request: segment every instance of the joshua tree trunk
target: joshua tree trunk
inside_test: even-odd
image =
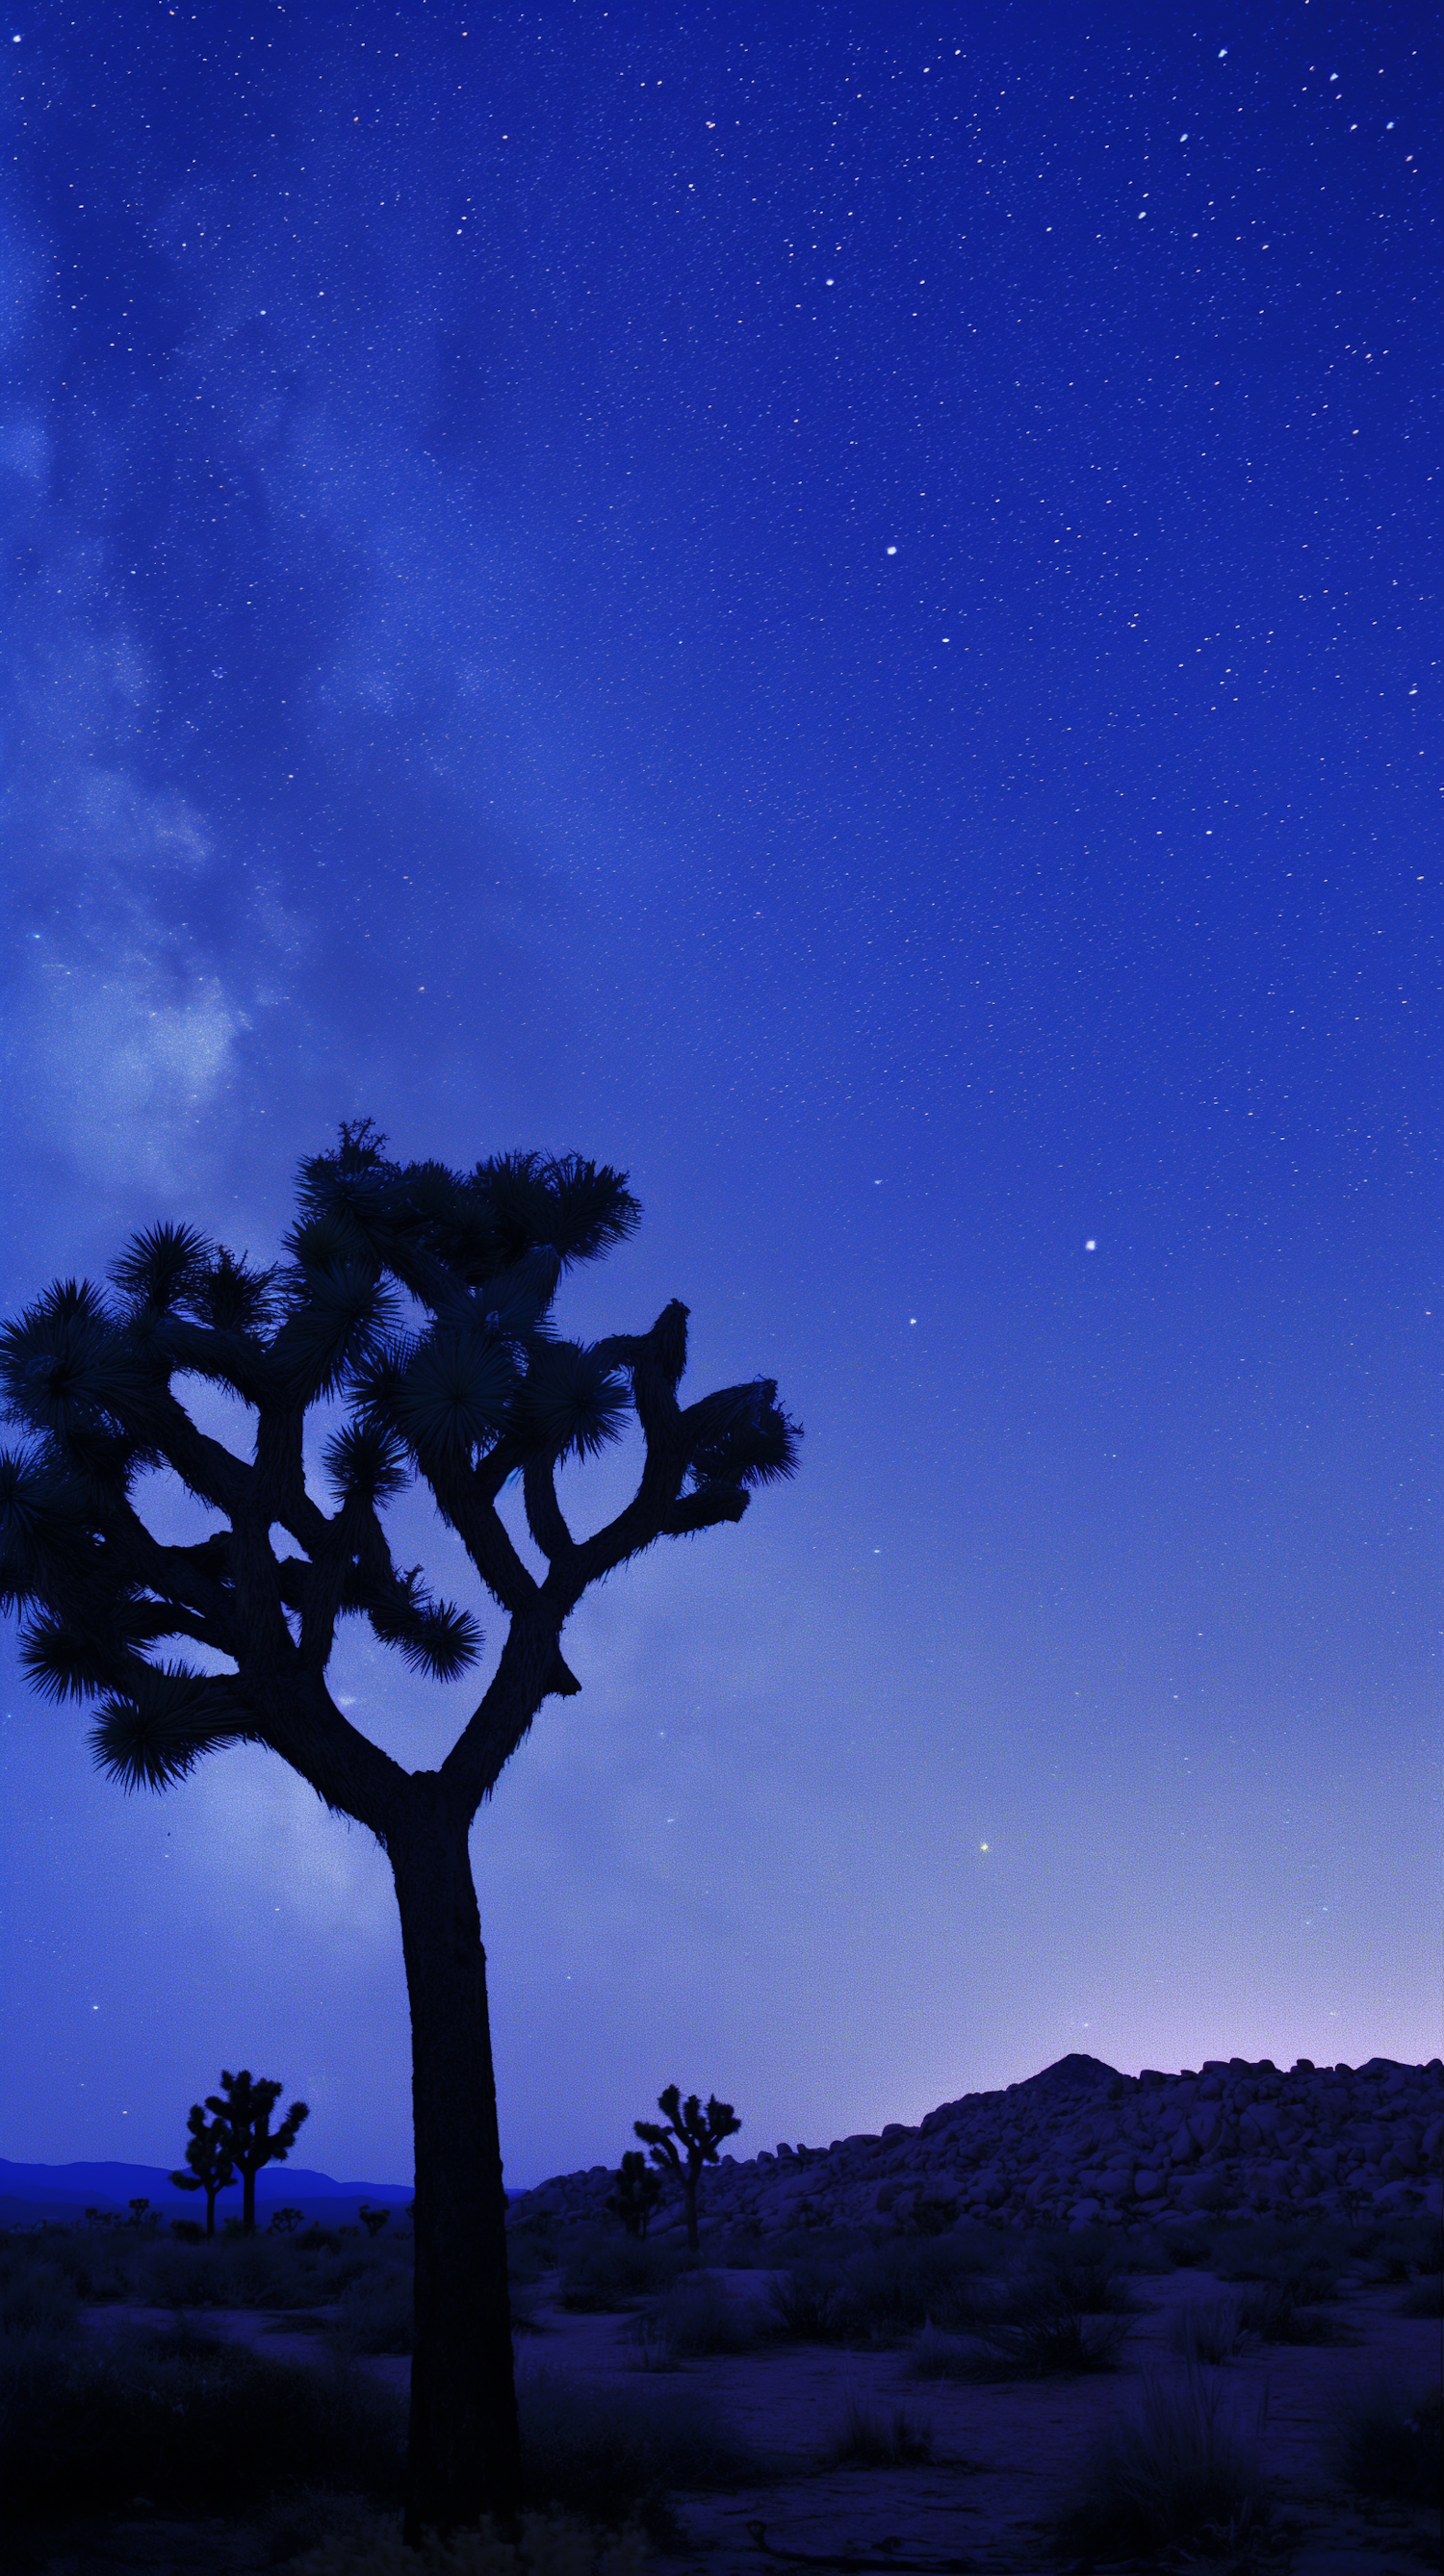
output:
[[[215,2206],[219,2187],[206,2183],[206,2237],[213,2237],[215,2233]]]
[[[683,2186],[688,2245],[691,2252],[695,2255],[699,2250],[698,2207],[698,2176],[693,2172],[683,2171]]]
[[[412,2025],[415,2158],[415,2341],[405,2538],[415,2546],[427,2529],[446,2532],[490,2514],[509,2533],[518,2510],[520,2473],[502,2172],[482,1943],[468,1847],[469,1817],[436,1773],[410,1778],[403,1813],[386,1832],[400,1914]]]

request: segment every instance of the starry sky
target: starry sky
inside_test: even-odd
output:
[[[743,1525],[654,1553],[583,1606],[567,1636],[582,1695],[547,1706],[474,1833],[509,2183],[617,2157],[668,2081],[736,2103],[739,2151],[874,2128],[1084,2049],[1121,2067],[1436,2052],[1438,1792],[1427,1439],[1434,1409],[1428,936],[1437,919],[1438,694],[1427,389],[1437,373],[1437,57],[1421,10],[1329,0],[1215,6],[536,0],[519,5],[26,0],[5,25],[6,563],[4,1310],[170,1215],[273,1257],[299,1157],[371,1112],[404,1158],[573,1149],[627,1169],[647,1216],[633,1242],[564,1290],[568,1330],[640,1330],[673,1294],[692,1307],[693,1389],[765,1373],[807,1430],[798,1481],[758,1493]],[[385,1858],[266,1754],[232,1750],[165,1799],[127,1798],[93,1772],[82,1715],[29,1697],[4,1642],[0,2153],[176,2161],[188,2104],[243,2062],[311,2102],[305,2162],[378,2182],[410,2174],[406,2004]],[[411,1763],[436,1762],[468,1705],[348,1635],[335,1684],[355,1719]],[[404,1527],[453,1591],[466,1569],[417,1503]],[[587,1474],[600,1519],[636,1462],[626,1447]],[[156,1484],[158,1521],[188,1531],[196,1508]]]

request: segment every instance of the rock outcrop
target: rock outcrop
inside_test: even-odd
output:
[[[931,2111],[915,2129],[897,2123],[821,2147],[782,2144],[743,2162],[728,2156],[704,2173],[701,2198],[706,2231],[755,2231],[764,2236],[817,2228],[890,2228],[936,2232],[954,2223],[983,2221],[1015,2227],[1184,2221],[1200,2213],[1312,2217],[1441,2210],[1444,2062],[1412,2067],[1377,2057],[1360,2067],[1318,2068],[1303,2059],[1283,2074],[1269,2061],[1206,2061],[1200,2070],[1127,2076],[1088,2056],[1072,2055],[1003,2091],[970,2095]],[[549,2181],[512,2202],[512,2223],[545,2215],[564,2221],[600,2221],[613,2174],[599,2166]],[[661,2204],[650,2233],[665,2237],[684,2224],[680,2200]]]

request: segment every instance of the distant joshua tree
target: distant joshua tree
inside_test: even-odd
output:
[[[697,2095],[692,2095],[683,2106],[677,2085],[671,2085],[658,2098],[658,2106],[666,2115],[668,2126],[634,2121],[634,2133],[648,2144],[654,2165],[678,2174],[684,2195],[689,2250],[696,2254],[699,2247],[697,2204],[698,2182],[704,2163],[716,2163],[719,2142],[742,2126],[731,2105],[710,2096],[704,2111]]]
[[[185,2170],[176,2170],[169,2176],[173,2185],[183,2191],[205,2190],[206,2198],[206,2237],[215,2236],[215,2202],[219,2192],[233,2187],[237,2179],[228,2128],[222,2119],[208,2121],[204,2104],[193,2104],[188,2115],[189,2142],[185,2150]]]
[[[384,1848],[394,1876],[412,2024],[415,2139],[415,2332],[405,2533],[409,2543],[492,2516],[512,2534],[521,2495],[506,2226],[485,1966],[469,1851],[470,1826],[548,1697],[577,1692],[560,1640],[584,1594],[658,1542],[741,1521],[755,1487],[794,1472],[798,1434],[763,1377],[680,1403],[689,1310],[674,1299],[649,1329],[588,1343],[563,1338],[551,1315],[562,1274],[626,1241],[641,1215],[621,1173],[572,1155],[501,1154],[464,1171],[391,1161],[371,1120],[342,1124],[339,1148],[305,1160],[285,1268],[256,1268],[185,1223],[162,1222],[133,1237],[111,1271],[116,1294],[77,1280],[58,1282],[0,1333],[0,1389],[24,1442],[0,1460],[0,1603],[24,1617],[23,1659],[35,1688],[93,1702],[99,1764],[127,1788],[166,1789],[219,1747],[265,1745]],[[448,1684],[476,1665],[484,1646],[479,1622],[393,1558],[387,1512],[414,1482],[461,1545],[505,1622],[488,1680],[440,1767],[410,1771],[358,1730],[327,1684],[339,1623],[358,1619],[415,1672]],[[619,1438],[635,1418],[644,1450],[636,1491],[607,1525],[576,1534],[557,1477]],[[167,1468],[208,1516],[207,1535],[186,1545],[151,1531],[140,1510],[154,1469]],[[197,1377],[241,1399],[254,1429],[234,1451],[193,1420],[180,1398]],[[342,1412],[322,1452],[326,1499],[313,1490],[306,1420],[317,1406]],[[539,1575],[497,1507],[516,1480]]]
[[[620,2218],[628,2235],[639,2240],[645,2239],[652,2212],[661,2196],[662,2182],[660,2175],[650,2169],[640,2149],[623,2152],[613,2191],[604,2204],[610,2213]]]
[[[284,2088],[278,2079],[254,2079],[248,2069],[235,2074],[222,2072],[220,2095],[207,2096],[206,2105],[224,2134],[228,2155],[241,2176],[243,2188],[242,2232],[247,2235],[255,2233],[255,2187],[257,2172],[270,2162],[285,2160],[310,2109],[304,2102],[292,2102],[278,2130],[270,2130],[270,2116]]]

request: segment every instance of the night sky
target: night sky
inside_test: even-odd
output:
[[[5,25],[6,562],[5,1312],[167,1215],[274,1258],[300,1157],[371,1112],[401,1158],[569,1148],[625,1168],[647,1214],[633,1242],[563,1291],[565,1329],[642,1330],[673,1294],[693,1309],[691,1390],[765,1373],[807,1431],[798,1480],[757,1494],[742,1526],[660,1548],[582,1608],[565,1644],[583,1694],[548,1704],[474,1832],[509,2184],[617,2157],[669,2081],[737,2104],[740,2152],[882,2125],[1084,2049],[1130,2071],[1221,2056],[1423,2059],[1436,2051],[1438,1780],[1426,1439],[1435,1411],[1428,1020],[1439,791],[1428,392],[1438,372],[1436,59],[1422,9],[1291,0],[1274,7],[707,5],[107,5],[23,6]],[[400,1948],[385,1857],[266,1753],[228,1751],[167,1798],[126,1797],[93,1770],[83,1714],[31,1698],[4,1641],[0,2153],[176,2162],[188,2104],[243,2063],[311,2102],[301,2160],[345,2179],[409,2176],[409,2076]],[[475,1694],[414,1681],[352,1624],[337,1665],[350,1714],[411,1763],[435,1763]],[[412,1506],[415,1553],[467,1596],[459,1548]],[[636,1457],[588,1471],[602,1518]],[[166,1526],[205,1527],[196,1505],[156,1487]]]

